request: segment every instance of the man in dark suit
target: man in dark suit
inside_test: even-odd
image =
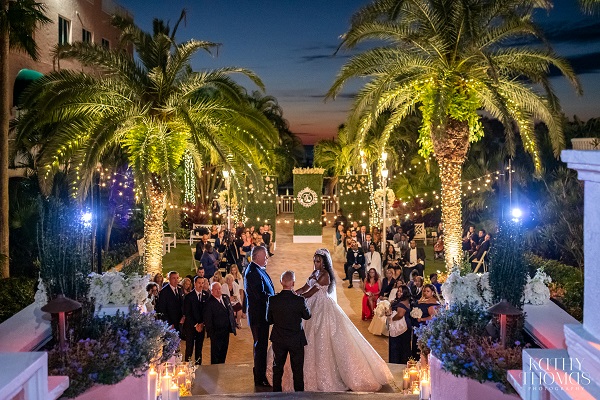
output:
[[[267,273],[266,268],[268,257],[267,249],[262,246],[257,246],[252,249],[251,258],[252,262],[247,267],[245,271],[244,282],[247,304],[247,319],[252,333],[254,345],[254,366],[253,370],[255,385],[260,386],[269,386],[266,376],[267,357],[267,353],[269,334],[269,323],[266,317],[267,302],[270,296],[274,296],[274,287],[271,279]]]
[[[403,276],[406,282],[410,281],[410,276],[413,270],[416,270],[420,276],[424,276],[424,272],[425,252],[423,248],[416,246],[416,240],[410,241],[410,246],[408,250],[405,254],[405,265],[403,269]]]
[[[194,359],[196,365],[201,365],[202,361],[202,348],[205,336],[204,325],[204,305],[209,298],[210,293],[203,290],[204,282],[205,277],[196,276],[194,279],[194,290],[187,294],[184,299],[184,314],[185,318],[183,326],[183,331],[186,339],[185,362],[190,361],[195,347],[195,354]]]
[[[236,323],[229,296],[221,293],[221,284],[217,282],[213,282],[210,287],[211,291],[211,295],[204,305],[204,323],[207,334],[211,341],[211,364],[221,364],[225,363],[229,342],[230,333],[236,334]]]
[[[295,275],[293,271],[285,271],[279,279],[284,289],[278,294],[269,298],[267,305],[267,320],[273,326],[270,338],[274,354],[273,371],[273,392],[282,392],[282,379],[284,368],[288,353],[290,354],[290,363],[293,375],[294,391],[299,392],[304,391],[303,367],[304,363],[304,347],[307,343],[302,324],[302,320],[309,320],[311,316],[304,297],[296,295],[293,289],[295,281]]]
[[[471,259],[471,265],[473,270],[475,269],[478,263],[482,256],[487,262],[490,245],[490,235],[486,234],[483,241],[479,246],[477,250],[473,255]],[[484,257],[483,252],[484,254],[484,252],[487,252]]]
[[[184,320],[183,313],[183,290],[178,286],[179,276],[175,270],[168,273],[168,284],[164,285],[159,294],[159,297],[156,306],[156,311],[160,318],[165,321],[176,330],[180,333],[180,324],[182,324]]]
[[[362,282],[364,280],[366,275],[365,270],[365,259],[364,254],[359,247],[357,242],[353,241],[350,249],[348,249],[346,257],[347,260],[345,264],[346,277],[343,279],[351,281],[348,288],[353,288],[352,280],[353,273],[357,271]]]

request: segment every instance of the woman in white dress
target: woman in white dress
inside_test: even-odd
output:
[[[383,276],[382,271],[382,261],[380,253],[376,251],[375,244],[371,243],[369,247],[369,251],[365,253],[366,269],[374,268],[379,276]]]
[[[303,323],[308,344],[305,348],[304,379],[306,391],[347,391],[345,390],[372,392],[380,390],[382,386],[392,381],[393,377],[386,363],[354,325],[337,303],[334,272],[330,253],[325,249],[318,249],[313,257],[314,269],[307,282],[297,293],[305,297],[312,317]]]

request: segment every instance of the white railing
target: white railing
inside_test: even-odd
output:
[[[127,9],[113,0],[102,0],[102,9],[106,14],[113,15],[118,15],[124,18],[129,19],[133,19],[133,14]]]
[[[283,213],[293,213],[294,211],[294,198],[296,198],[292,195],[283,195],[279,197],[278,206],[278,214]]]
[[[291,195],[283,195],[279,196],[278,205],[278,214],[285,213],[294,213],[294,208],[295,196]],[[331,213],[335,214],[337,211],[337,202],[335,196],[321,196],[322,202],[327,214]]]

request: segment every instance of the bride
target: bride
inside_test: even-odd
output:
[[[318,249],[313,257],[314,270],[303,287],[295,292],[305,297],[312,317],[303,323],[308,344],[305,348],[304,371],[305,390],[328,392],[353,390],[352,391],[372,392],[380,390],[382,386],[392,381],[392,375],[386,363],[357,329],[337,303],[334,272],[330,253],[327,249]],[[292,391],[293,385],[289,361],[286,365],[283,380],[283,391]],[[268,365],[267,375],[270,381],[272,374],[272,360]],[[271,350],[268,358],[272,359]]]

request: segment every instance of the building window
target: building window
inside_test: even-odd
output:
[[[110,48],[110,44],[109,40],[108,40],[104,38],[102,38],[102,42],[101,43],[103,48],[108,49]]]
[[[91,43],[92,41],[92,33],[89,31],[85,29],[82,29],[82,42],[87,43]]]
[[[70,35],[70,21],[64,18],[59,16],[58,21],[58,44],[60,45],[67,44],[69,43]]]

